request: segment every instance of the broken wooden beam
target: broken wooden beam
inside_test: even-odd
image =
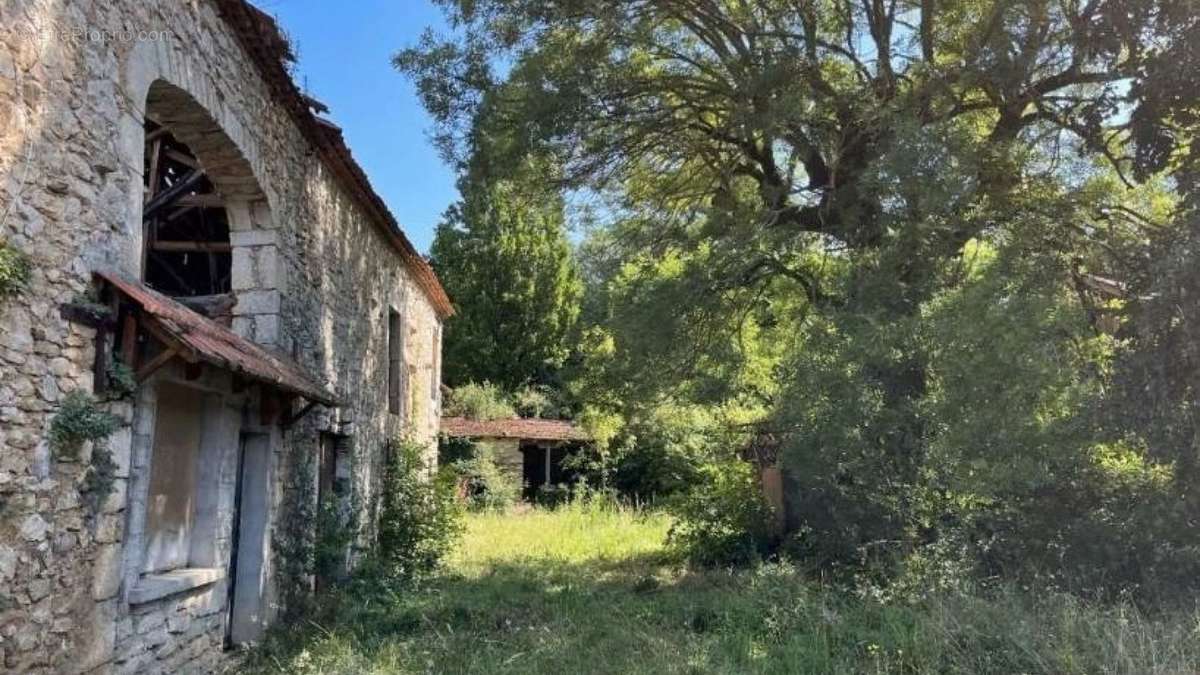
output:
[[[164,207],[173,203],[195,186],[204,175],[203,169],[193,169],[175,184],[152,197],[143,210],[143,220],[151,218]]]
[[[175,205],[183,207],[222,208],[226,205],[224,199],[221,195],[212,193],[206,194],[195,194],[185,195],[176,200]]]
[[[157,240],[150,245],[153,250],[159,252],[176,252],[191,253],[195,252],[218,253],[229,253],[232,249],[231,243],[225,242],[186,241]]]

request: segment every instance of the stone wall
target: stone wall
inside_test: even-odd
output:
[[[182,92],[193,107],[180,117],[217,125],[213,148],[192,148],[229,199],[237,332],[292,357],[327,385],[345,404],[337,409],[317,408],[289,430],[275,430],[272,540],[288,506],[313,497],[303,483],[289,488],[282,479],[293,467],[311,467],[320,430],[349,435],[353,452],[352,482],[368,526],[386,439],[407,433],[426,445],[433,460],[439,413],[434,367],[440,318],[383,233],[313,150],[257,71],[210,0],[0,0],[0,156],[0,236],[29,255],[34,269],[28,285],[18,297],[0,300],[0,624],[0,668],[15,672],[203,671],[220,661],[226,611],[223,582],[135,605],[128,595],[137,578],[128,561],[145,507],[135,500],[146,466],[134,449],[146,450],[147,387],[135,401],[109,405],[125,423],[106,443],[116,466],[112,494],[92,511],[79,496],[91,455],[88,447],[78,462],[52,458],[45,434],[66,392],[93,389],[94,330],[62,320],[58,308],[89,289],[92,269],[107,265],[140,276],[143,122],[151,91]],[[400,311],[406,323],[407,415],[387,414],[387,311]],[[274,575],[268,591],[278,597]]]

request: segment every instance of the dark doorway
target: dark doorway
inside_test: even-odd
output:
[[[546,486],[566,486],[571,484],[577,479],[577,472],[565,465],[565,461],[571,454],[572,448],[568,446],[550,446],[528,443],[520,446],[522,457],[522,475],[524,486],[524,498],[531,501],[536,499]]]

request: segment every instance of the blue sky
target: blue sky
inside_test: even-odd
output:
[[[427,253],[439,215],[457,198],[453,172],[443,163],[427,138],[432,123],[421,106],[412,83],[392,67],[390,57],[400,48],[414,44],[425,27],[446,28],[441,12],[427,0],[252,0],[260,9],[275,16],[299,48],[298,84],[331,108],[328,116],[341,127],[352,151],[416,247]]]

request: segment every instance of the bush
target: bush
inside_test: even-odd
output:
[[[773,543],[769,533],[771,513],[763,497],[751,464],[736,459],[701,467],[698,480],[689,492],[668,501],[668,510],[677,518],[668,535],[669,543],[694,563],[705,566],[749,564],[760,560],[769,553]]]
[[[26,285],[30,275],[31,267],[28,256],[22,251],[5,240],[0,240],[0,298],[14,295],[21,291]]]
[[[462,531],[461,513],[455,494],[455,484],[443,474],[431,478],[428,474],[422,455],[424,447],[402,438],[390,442],[384,480],[381,509],[374,562],[389,579],[405,582],[424,578],[438,568]]]
[[[119,419],[100,408],[95,399],[87,393],[80,390],[74,390],[66,395],[58,412],[52,420],[49,433],[50,446],[56,457],[63,461],[72,461],[78,459],[83,443],[90,441],[95,443],[106,439],[117,429]]]
[[[516,416],[516,411],[509,401],[506,393],[499,387],[487,382],[480,384],[470,383],[454,388],[445,404],[444,415],[451,417],[464,417],[476,420],[487,420],[511,418]]]
[[[495,462],[494,451],[489,445],[477,443],[473,445],[471,456],[448,464],[445,470],[465,497],[469,509],[476,510],[505,510],[520,500],[522,488],[521,479],[504,470]]]
[[[534,502],[540,506],[551,508],[555,508],[571,502],[572,500],[572,490],[571,486],[564,484],[544,484],[538,488],[534,497]]]

